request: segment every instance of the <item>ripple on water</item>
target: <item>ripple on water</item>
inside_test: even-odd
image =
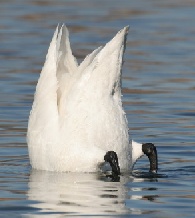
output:
[[[195,210],[194,205],[195,194],[194,185],[195,176],[194,145],[195,140],[194,133],[195,126],[194,91],[195,78],[194,73],[195,66],[194,39],[195,2],[191,0],[182,1],[178,0],[160,1],[145,0],[130,1],[126,0],[118,1],[98,1],[82,0],[68,1],[56,0],[55,3],[51,1],[31,0],[6,1],[2,0],[0,4],[0,101],[0,211],[0,217],[20,217],[24,215],[31,217],[90,216],[115,217],[142,216],[146,218],[157,217],[194,217]],[[133,139],[142,142],[152,142],[157,146],[159,155],[159,170],[156,176],[148,174],[149,165],[147,157],[140,159],[136,164],[134,174],[120,176],[120,181],[113,182],[104,176],[96,173],[91,174],[83,173],[56,173],[31,170],[29,162],[26,140],[26,129],[36,84],[54,28],[60,22],[66,22],[70,30],[73,53],[80,61],[93,50],[109,40],[119,29],[130,24],[130,30],[127,44],[123,69],[123,101]]]

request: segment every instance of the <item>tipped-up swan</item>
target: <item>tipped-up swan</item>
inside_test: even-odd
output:
[[[157,154],[155,146],[151,143],[141,144],[133,141],[129,142],[128,124],[126,116],[122,107],[121,94],[121,78],[123,57],[128,27],[126,27],[117,33],[115,37],[103,47],[98,48],[85,58],[79,66],[71,51],[68,29],[64,26],[57,28],[50,44],[46,58],[37,86],[31,113],[29,118],[27,138],[30,160],[32,167],[36,169],[54,171],[69,171],[92,172],[96,171],[99,164],[104,161],[109,162],[114,174],[120,174],[120,171],[131,171],[137,159],[146,154],[150,160],[150,172],[157,172]]]

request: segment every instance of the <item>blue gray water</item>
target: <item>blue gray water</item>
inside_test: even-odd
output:
[[[0,7],[0,149],[0,217],[63,217],[67,216],[134,217],[194,217],[195,209],[195,145],[195,100],[195,4],[194,0],[161,0],[157,1],[149,0],[123,0],[119,1],[115,0],[55,0],[0,0]],[[96,173],[92,174],[72,173],[55,173],[36,171],[32,170],[29,164],[26,136],[28,117],[31,107],[36,83],[45,58],[48,46],[57,23],[65,23],[69,27],[74,56],[81,60],[94,49],[110,40],[118,30],[125,26],[130,24],[130,30],[127,45],[123,70],[123,101],[128,120],[131,134],[134,139],[141,142],[153,142],[158,147],[159,157],[159,178],[152,178],[147,176],[148,162],[145,157],[136,164],[134,174],[121,176],[120,181],[113,183],[106,180],[103,176]]]

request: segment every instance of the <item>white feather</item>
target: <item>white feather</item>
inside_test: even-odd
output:
[[[118,156],[121,170],[129,171],[138,157],[143,154],[139,145],[136,153],[133,149],[133,156],[135,152],[137,157],[132,157],[132,151],[131,142],[129,145],[128,125],[125,113],[122,108],[121,93],[121,78],[123,57],[128,27],[123,29],[108,43],[103,47],[96,50],[86,57],[84,61],[78,66],[77,62],[72,53],[69,40],[69,35],[66,27],[62,26],[60,29],[57,27],[50,45],[44,66],[41,73],[37,86],[34,101],[30,115],[27,136],[30,160],[32,167],[37,169],[55,171],[80,171],[91,172],[95,171],[98,163],[104,161],[104,156],[108,150],[112,150],[116,152]]]

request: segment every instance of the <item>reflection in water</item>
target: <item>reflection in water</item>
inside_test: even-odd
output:
[[[142,188],[132,188],[131,185],[134,182],[143,182],[144,179],[125,176],[121,176],[121,182],[106,182],[107,180],[102,174],[82,173],[58,173],[32,170],[29,181],[29,185],[28,196],[29,200],[33,201],[32,207],[36,207],[42,213],[48,214],[55,213],[53,214],[59,213],[72,214],[79,213],[77,214],[95,215],[104,214],[104,215],[133,213],[136,214],[141,214],[142,210],[135,207],[131,205],[133,200],[145,200],[154,201],[157,196],[147,195],[140,195]],[[157,189],[150,187],[147,191],[152,191]],[[146,191],[146,187],[142,190]]]
[[[57,173],[41,171],[35,171],[33,170],[30,177],[29,185],[29,189],[28,196],[30,200],[34,200],[39,202],[35,207],[40,208],[45,212],[58,212],[73,213],[75,212],[84,214],[117,213],[124,213],[126,210],[124,202],[127,191],[127,187],[124,186],[123,183],[117,183],[105,182],[98,179],[96,174],[70,173]]]
[[[195,191],[194,187],[195,173],[195,143],[195,114],[194,95],[195,85],[195,36],[194,24],[195,16],[195,0],[167,0],[163,1],[145,0],[130,1],[126,0],[103,1],[80,0],[68,1],[58,0],[54,1],[36,0],[0,0],[0,116],[0,194],[0,217],[21,217],[21,214],[30,214],[37,217],[43,216],[56,217],[68,213],[87,215],[93,214],[100,215],[104,214],[110,216],[122,214],[128,217],[129,214],[144,214],[143,218],[170,217],[194,217],[195,211],[194,207]],[[25,138],[28,118],[32,103],[35,86],[43,64],[46,51],[54,28],[59,23],[66,23],[69,27],[74,54],[80,61],[94,49],[108,41],[117,31],[126,25],[130,25],[130,31],[127,44],[123,69],[123,102],[128,119],[131,135],[134,140],[143,139],[143,142],[153,142],[158,146],[159,154],[159,172],[168,175],[168,177],[158,177],[158,182],[153,179],[147,179],[143,175],[121,176],[121,182],[112,183],[106,181],[104,176],[93,174],[58,174],[32,171],[28,182],[29,164],[27,147]],[[147,170],[148,160],[143,158],[136,164],[135,169]]]

